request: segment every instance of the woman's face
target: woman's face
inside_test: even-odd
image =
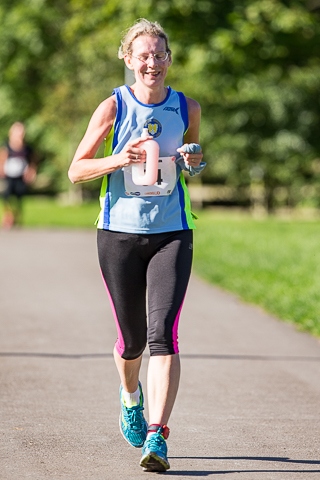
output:
[[[145,35],[141,35],[132,42],[132,54],[125,57],[126,64],[128,68],[134,71],[136,80],[137,82],[141,82],[150,88],[164,85],[164,83],[168,68],[171,64],[171,58],[170,54],[165,61],[160,61],[154,58],[153,54],[166,52],[166,44],[165,39],[158,37],[153,37]]]

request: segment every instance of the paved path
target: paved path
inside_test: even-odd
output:
[[[21,230],[8,232],[0,231],[0,366],[0,440],[0,480],[32,479],[109,480],[136,480],[154,478],[156,474],[142,472],[139,466],[140,451],[128,446],[118,431],[118,379],[111,354],[116,333],[98,267],[94,232]],[[235,298],[193,277],[191,281],[180,326],[180,345],[182,353],[182,375],[181,386],[170,424],[169,454],[171,467],[165,478],[182,479],[197,477],[234,480],[320,480],[320,342],[310,336],[296,332],[291,326],[279,322],[258,309],[242,303]],[[146,358],[142,370],[142,383],[146,375]]]

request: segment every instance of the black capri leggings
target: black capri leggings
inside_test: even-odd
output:
[[[190,277],[192,261],[193,235],[192,230],[186,230],[155,234],[132,234],[109,231],[99,229],[97,234],[98,254],[102,274],[108,293],[117,327],[118,337],[116,343],[116,349],[121,357],[128,360],[138,358],[143,352],[148,341],[150,355],[171,355],[179,352],[178,345],[178,326],[180,314]],[[148,328],[147,325],[147,304],[148,306]]]
[[[10,177],[6,177],[6,187],[5,191],[3,195],[5,201],[8,201],[11,196],[15,196],[18,200],[21,200],[23,196],[27,193],[27,185],[23,179],[23,177],[12,178]]]

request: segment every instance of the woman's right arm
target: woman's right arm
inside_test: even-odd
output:
[[[0,150],[0,178],[5,177],[4,168],[5,163],[8,157],[8,151],[6,147],[1,147]]]
[[[98,178],[115,171],[134,162],[141,161],[136,159],[137,154],[141,154],[141,150],[137,146],[138,141],[129,142],[120,153],[101,158],[94,158],[101,144],[110,132],[116,116],[116,104],[115,97],[111,96],[102,102],[96,109],[91,118],[87,129],[76,151],[68,172],[68,176],[72,183],[80,183]]]

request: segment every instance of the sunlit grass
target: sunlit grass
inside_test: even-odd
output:
[[[99,204],[98,200],[93,202],[84,203],[80,205],[70,205],[62,203],[52,198],[48,197],[29,196],[24,199],[23,208],[23,227],[56,227],[79,228],[95,228],[94,224],[99,213]]]
[[[258,220],[243,216],[217,215],[210,211],[204,211],[199,214],[195,236],[195,271],[210,282],[237,294],[244,300],[261,306],[267,311],[282,319],[295,323],[303,330],[320,336],[320,221],[289,221],[273,218]]]

